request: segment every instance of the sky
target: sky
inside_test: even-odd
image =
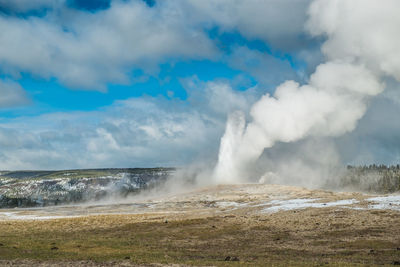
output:
[[[251,108],[262,95],[275,93],[275,88],[287,80],[292,80],[305,85],[318,66],[333,56],[328,52],[331,36],[313,32],[307,25],[313,12],[310,8],[311,0],[280,1],[276,0],[162,0],[101,0],[97,1],[81,0],[0,0],[0,169],[56,169],[124,167],[184,166],[196,162],[213,162],[217,160],[220,141],[224,133],[228,116],[239,109],[251,121]],[[331,139],[343,164],[397,164],[400,160],[400,93],[398,81],[389,75],[385,79],[385,91],[367,102],[368,108],[352,130]]]

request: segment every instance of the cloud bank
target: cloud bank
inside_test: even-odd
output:
[[[190,163],[194,160],[212,161],[217,159],[211,155],[216,155],[218,147],[218,140],[224,129],[225,114],[239,108],[243,109],[250,105],[255,97],[253,91],[240,92],[234,90],[227,82],[217,82],[203,83],[194,78],[187,81],[187,86],[196,86],[196,90],[192,88],[193,95],[189,95],[189,102],[180,100],[169,100],[165,98],[142,98],[119,101],[101,111],[83,112],[55,113],[32,117],[24,117],[13,119],[5,123],[0,123],[0,169],[48,169],[122,167],[130,166],[141,167],[168,166],[182,166]],[[225,105],[219,104],[225,101]]]
[[[173,58],[209,58],[215,53],[213,45],[204,32],[192,28],[180,20],[180,15],[168,6],[157,7],[151,8],[141,1],[113,1],[109,9],[92,14],[82,11],[70,9],[65,6],[42,17],[34,17],[22,18],[11,16],[0,16],[0,41],[2,45],[0,51],[0,61],[3,71],[17,77],[22,72],[28,72],[39,77],[48,78],[56,78],[68,87],[89,89],[106,90],[106,83],[130,84],[129,72],[135,68],[146,69],[151,72],[161,63]]]
[[[151,74],[157,73],[158,65],[173,60],[192,59],[208,59],[217,60],[221,54],[206,32],[216,26],[222,32],[238,31],[246,37],[271,42],[275,47],[284,48],[284,44],[301,42],[300,34],[305,17],[304,11],[309,1],[295,1],[296,9],[286,9],[290,2],[266,1],[234,2],[208,1],[159,1],[153,6],[149,6],[143,1],[111,1],[110,8],[92,13],[82,10],[72,9],[63,1],[19,1],[0,1],[0,7],[10,13],[46,9],[43,16],[26,16],[0,15],[0,69],[15,78],[26,72],[45,79],[55,78],[64,85],[71,88],[98,90],[106,90],[108,83],[127,84],[132,83],[131,74],[132,70],[139,69]],[[286,19],[280,15],[285,10],[292,10],[292,15]],[[272,16],[259,16],[253,15],[266,11]]]

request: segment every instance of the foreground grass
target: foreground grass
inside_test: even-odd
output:
[[[155,263],[168,264],[175,263],[195,265],[263,266],[267,265],[286,266],[313,266],[326,265],[337,266],[390,265],[400,262],[400,218],[397,212],[380,212],[322,209],[310,209],[302,211],[291,211],[261,216],[249,216],[238,214],[223,215],[194,219],[171,218],[170,216],[148,217],[141,215],[114,215],[40,221],[0,221],[0,259],[15,261],[26,259],[36,262],[54,262],[87,260],[99,263],[113,261],[123,261],[135,264],[146,264]],[[228,257],[240,261],[224,261]]]

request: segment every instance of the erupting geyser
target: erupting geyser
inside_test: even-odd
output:
[[[309,19],[306,25],[307,31],[314,36],[321,35],[327,38],[321,49],[327,61],[318,66],[305,86],[293,81],[287,81],[277,87],[273,96],[266,94],[252,106],[250,111],[251,121],[246,124],[244,115],[240,112],[232,113],[228,119],[225,133],[221,140],[218,163],[214,171],[214,177],[217,183],[226,183],[245,182],[248,177],[246,168],[258,159],[265,149],[271,147],[277,142],[293,142],[312,136],[338,136],[355,129],[358,121],[365,113],[370,98],[382,92],[384,88],[384,79],[391,76],[400,82],[400,30],[400,1],[394,0],[377,1],[373,0],[314,0],[309,9]]]

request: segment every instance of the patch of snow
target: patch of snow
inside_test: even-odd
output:
[[[353,210],[368,210],[368,208],[358,207],[346,207]]]
[[[340,200],[332,202],[320,203],[318,203],[314,202],[320,199],[290,199],[288,200],[273,200],[267,203],[267,204],[272,206],[262,210],[262,212],[271,213],[282,211],[302,209],[309,208],[321,208],[339,206],[351,205],[359,202],[354,199]]]
[[[224,208],[229,207],[240,207],[248,205],[248,203],[242,203],[227,201],[222,201],[215,203],[219,206],[218,207]]]
[[[17,213],[11,212],[1,212],[0,215],[2,215],[6,217],[6,219],[13,220],[48,220],[57,219],[66,218],[79,217],[77,216],[56,216],[58,215],[50,216],[32,215],[22,215]]]
[[[367,201],[375,203],[368,206],[369,209],[387,209],[400,211],[400,195],[389,195],[391,196],[375,197],[366,199]]]

